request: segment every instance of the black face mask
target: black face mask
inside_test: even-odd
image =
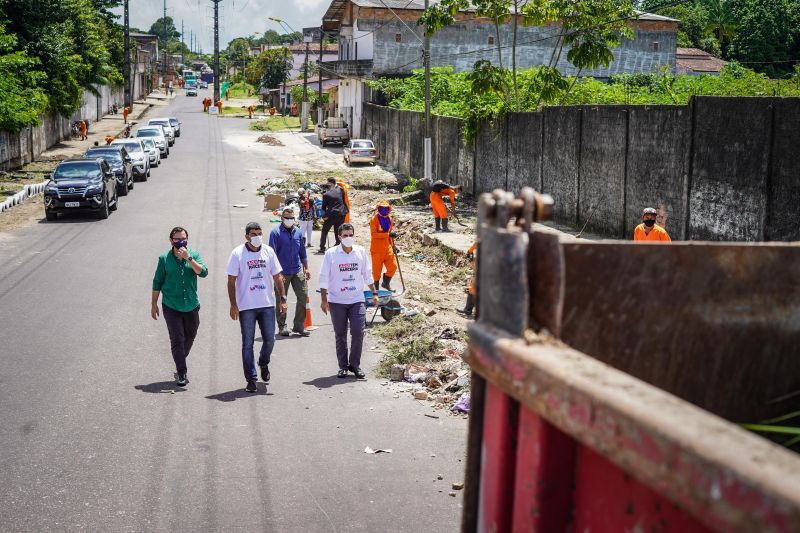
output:
[[[642,222],[648,227],[653,227],[655,224],[655,220],[646,220]]]
[[[187,240],[179,240],[181,241],[176,241],[178,242],[173,241],[173,247],[177,249],[180,249],[186,247],[188,242]]]

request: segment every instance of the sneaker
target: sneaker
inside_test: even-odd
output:
[[[269,370],[268,365],[260,365],[261,375],[262,380],[266,383],[270,382],[271,375]]]
[[[254,380],[248,380],[245,390],[248,393],[256,393],[257,391],[256,381]]]
[[[280,329],[279,334],[280,336],[289,337],[291,334],[286,326],[285,326],[281,328]]]
[[[187,373],[179,373],[176,381],[176,385],[179,386],[184,387],[188,384],[188,380]]]
[[[303,329],[299,330],[297,329],[293,329],[292,331],[297,334],[303,337],[309,337],[310,335],[310,331]]]

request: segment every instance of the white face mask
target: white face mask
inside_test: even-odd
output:
[[[294,218],[284,218],[283,221],[283,225],[287,228],[291,228],[294,226],[295,220]]]
[[[255,235],[257,236],[253,236],[250,238],[250,242],[252,246],[257,248],[261,246],[263,242],[263,237],[260,235]]]
[[[344,247],[351,248],[353,247],[354,243],[354,237],[350,236],[351,237],[345,237],[341,238],[341,243]]]

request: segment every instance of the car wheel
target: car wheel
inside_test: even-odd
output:
[[[104,196],[102,205],[98,213],[98,218],[102,220],[107,219],[109,216],[109,209],[108,200],[106,196]]]
[[[118,207],[119,196],[115,192],[114,202],[113,206],[110,206],[109,210],[112,211],[116,211]]]
[[[55,212],[50,210],[45,210],[45,216],[47,221],[56,221],[58,218],[58,213]]]
[[[128,190],[133,190],[134,186],[134,181],[136,180],[130,179],[127,186]]]
[[[149,175],[149,171],[142,176],[141,181],[146,182],[148,179]]]
[[[118,185],[116,189],[117,191],[117,195],[120,196],[127,196],[128,192],[128,185],[127,180],[120,186]]]

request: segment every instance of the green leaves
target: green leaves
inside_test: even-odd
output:
[[[46,108],[48,101],[45,91],[40,87],[46,80],[46,75],[39,68],[39,61],[28,56],[23,52],[13,52],[17,38],[5,33],[5,28],[0,24],[0,129],[16,133],[25,127],[39,124],[39,116]]]
[[[261,89],[270,89],[275,88],[287,80],[292,67],[291,54],[289,50],[285,48],[274,48],[262,52],[255,60],[250,62],[246,71],[247,81]]]

